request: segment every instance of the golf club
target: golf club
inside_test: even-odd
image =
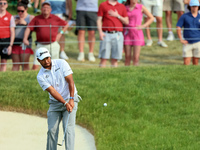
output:
[[[69,111],[69,115],[68,115],[66,124],[65,129],[64,136],[62,142],[62,144],[59,144],[59,143],[56,145],[62,146],[64,142],[67,129],[67,127],[70,115],[70,113]]]

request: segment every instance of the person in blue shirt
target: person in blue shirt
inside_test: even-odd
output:
[[[51,6],[52,9],[51,14],[57,15],[59,17],[64,20],[71,20],[72,18],[72,0],[45,0],[49,2],[50,2]],[[60,46],[60,58],[63,59],[67,60],[69,59],[64,50],[65,46],[65,36],[63,33],[62,36],[59,42]]]
[[[191,0],[189,4],[188,8],[190,11],[190,12],[183,14],[178,21],[177,26],[177,34],[180,40],[180,41],[183,45],[183,53],[184,65],[189,65],[192,57],[193,59],[193,65],[198,65],[198,61],[200,57],[200,29],[199,31],[200,25],[200,15],[198,12],[199,8],[200,10],[200,5],[198,0]],[[184,27],[184,38],[182,38],[181,33],[181,28]]]

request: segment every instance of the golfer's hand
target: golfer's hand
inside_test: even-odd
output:
[[[70,99],[69,102],[69,103],[73,110],[74,106],[74,100]]]
[[[72,108],[73,109],[69,103],[68,102],[65,106],[68,112],[72,112]]]

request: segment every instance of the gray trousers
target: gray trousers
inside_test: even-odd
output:
[[[47,118],[48,123],[47,142],[47,150],[57,150],[58,136],[59,129],[59,125],[62,119],[63,119],[62,124],[63,122],[63,132],[64,132],[66,125],[67,118],[69,114],[69,113],[66,109],[66,108],[62,103],[58,102],[53,102],[50,100],[49,102],[50,106],[48,111],[47,114],[48,120]],[[78,101],[74,101],[74,105],[75,105],[72,112],[70,114],[69,122],[68,122],[66,134],[65,139],[65,149],[68,150],[74,150],[75,131],[76,113],[76,112],[78,108]]]

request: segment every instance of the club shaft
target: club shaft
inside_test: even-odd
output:
[[[66,134],[67,128],[68,123],[70,115],[70,111],[67,118],[67,121],[65,127],[64,136],[63,137],[62,144],[57,144],[60,146],[62,146],[64,142]]]

